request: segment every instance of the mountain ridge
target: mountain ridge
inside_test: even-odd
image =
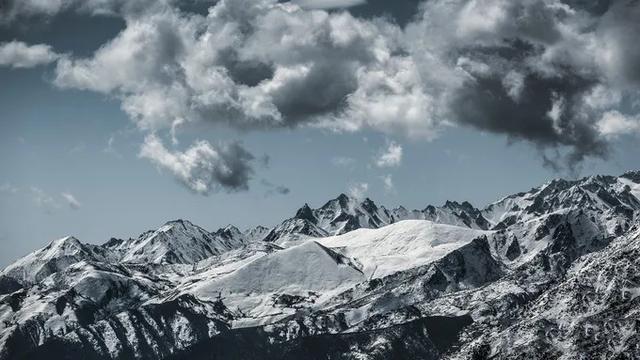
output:
[[[640,319],[637,306],[640,235],[640,171],[631,171],[619,176],[592,176],[574,180],[552,180],[536,188],[502,198],[480,209],[467,202],[446,201],[442,207],[428,206],[422,210],[388,209],[367,198],[360,200],[341,194],[315,209],[305,203],[292,217],[270,229],[260,226],[242,231],[232,225],[210,232],[186,220],[174,220],[129,240],[111,239],[101,245],[84,244],[72,236],[55,240],[6,267],[0,274],[0,359],[22,358],[79,357],[97,359],[128,358],[209,358],[207,351],[213,351],[220,357],[236,356],[239,344],[248,346],[242,358],[279,358],[312,356],[319,358],[433,358],[591,357],[601,353],[611,357],[637,353],[639,338],[625,335]],[[578,335],[600,327],[613,325],[622,341],[609,344],[603,337]],[[452,328],[444,341],[434,329],[435,324]],[[570,326],[563,310],[581,321]],[[520,339],[516,346],[504,347],[513,338]],[[583,299],[582,288],[595,304]]]

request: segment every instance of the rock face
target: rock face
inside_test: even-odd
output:
[[[640,353],[640,172],[628,172],[621,176],[595,176],[573,181],[555,180],[526,192],[510,195],[479,210],[466,202],[448,202],[442,207],[428,206],[423,210],[387,209],[369,199],[359,201],[343,194],[316,209],[305,204],[294,216],[273,228],[257,227],[243,232],[231,225],[211,233],[185,220],[172,221],[130,240],[112,239],[102,245],[85,244],[72,237],[56,240],[8,266],[0,274],[0,359],[42,359],[63,358],[108,359],[462,359],[637,358]]]

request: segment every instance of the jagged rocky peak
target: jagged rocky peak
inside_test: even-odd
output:
[[[379,210],[377,205],[376,205],[374,201],[367,197],[364,201],[362,201],[361,205],[363,209],[370,213],[375,213]]]
[[[640,170],[636,170],[634,171],[628,171],[621,175],[622,178],[625,178],[631,180],[636,183],[640,184]]]
[[[200,227],[187,220],[183,219],[178,219],[174,220],[168,221],[156,231],[172,231],[176,229],[180,229],[184,231],[193,231],[209,233],[207,231]]]
[[[295,218],[299,219],[303,219],[311,222],[315,224],[317,220],[314,215],[312,210],[306,202],[296,213]]]
[[[408,210],[402,206],[395,208],[390,212],[391,222],[395,222],[410,219],[428,220],[439,223],[454,225],[486,230],[490,227],[489,223],[482,215],[481,211],[468,202],[446,201],[443,206],[428,205],[423,210]]]
[[[482,214],[491,222],[494,228],[502,228],[517,222],[535,217],[560,211],[580,210],[585,211],[593,211],[599,213],[611,212],[620,213],[629,213],[640,209],[640,186],[628,178],[602,175],[596,175],[574,180],[555,179],[529,191],[509,196],[491,204],[482,210]]]
[[[230,224],[226,226],[226,227],[218,229],[214,234],[225,238],[228,239],[238,238],[242,236],[242,232],[235,226]]]
[[[351,202],[351,198],[345,194],[343,192],[336,197],[335,201],[337,201],[340,206],[340,207],[345,208],[348,206],[349,202]],[[328,204],[328,203],[324,206],[322,207],[326,207]],[[330,201],[329,203],[332,202],[334,201]]]

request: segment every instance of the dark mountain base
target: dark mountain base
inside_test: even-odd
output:
[[[353,359],[357,353],[368,354],[370,359],[438,359],[457,342],[459,334],[464,327],[472,323],[471,316],[465,315],[456,317],[433,316],[379,330],[348,334],[329,334],[304,337],[289,341],[271,343],[272,337],[260,327],[228,330],[209,340],[200,343],[177,354],[168,355],[166,359],[181,360],[211,360],[226,359],[247,360],[254,359],[273,360],[306,359],[310,360],[331,359]],[[20,358],[29,360],[76,359],[101,360],[105,358],[78,344],[72,344],[55,339]]]

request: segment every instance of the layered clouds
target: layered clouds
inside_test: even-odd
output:
[[[118,13],[127,21],[124,30],[89,57],[79,58],[72,54],[39,62],[56,61],[54,83],[61,88],[85,89],[118,97],[124,110],[140,130],[149,134],[139,154],[171,173],[192,191],[205,194],[217,189],[246,190],[252,171],[252,155],[238,144],[214,146],[203,140],[182,148],[167,148],[161,136],[177,142],[178,129],[197,123],[215,123],[242,130],[314,127],[350,132],[368,129],[401,138],[429,141],[449,126],[466,126],[529,142],[539,151],[563,154],[549,160],[554,163],[573,166],[587,157],[607,157],[611,140],[628,129],[637,129],[639,109],[636,99],[640,84],[640,52],[634,41],[640,25],[640,4],[624,1],[599,2],[599,6],[587,7],[577,1],[535,0],[432,0],[422,3],[413,21],[402,28],[389,18],[359,18],[344,10],[322,10],[357,5],[360,1],[279,2],[274,0],[223,0],[212,3],[206,15],[187,12],[169,1],[155,2],[153,7],[138,6],[145,1],[121,2],[114,0],[81,3],[69,0],[54,2],[59,5],[48,13],[72,9],[89,13]],[[379,157],[378,167],[393,166],[401,160],[402,148],[397,144]],[[28,1],[21,5],[12,2],[4,21],[24,15],[29,4],[31,13],[39,2]]]

